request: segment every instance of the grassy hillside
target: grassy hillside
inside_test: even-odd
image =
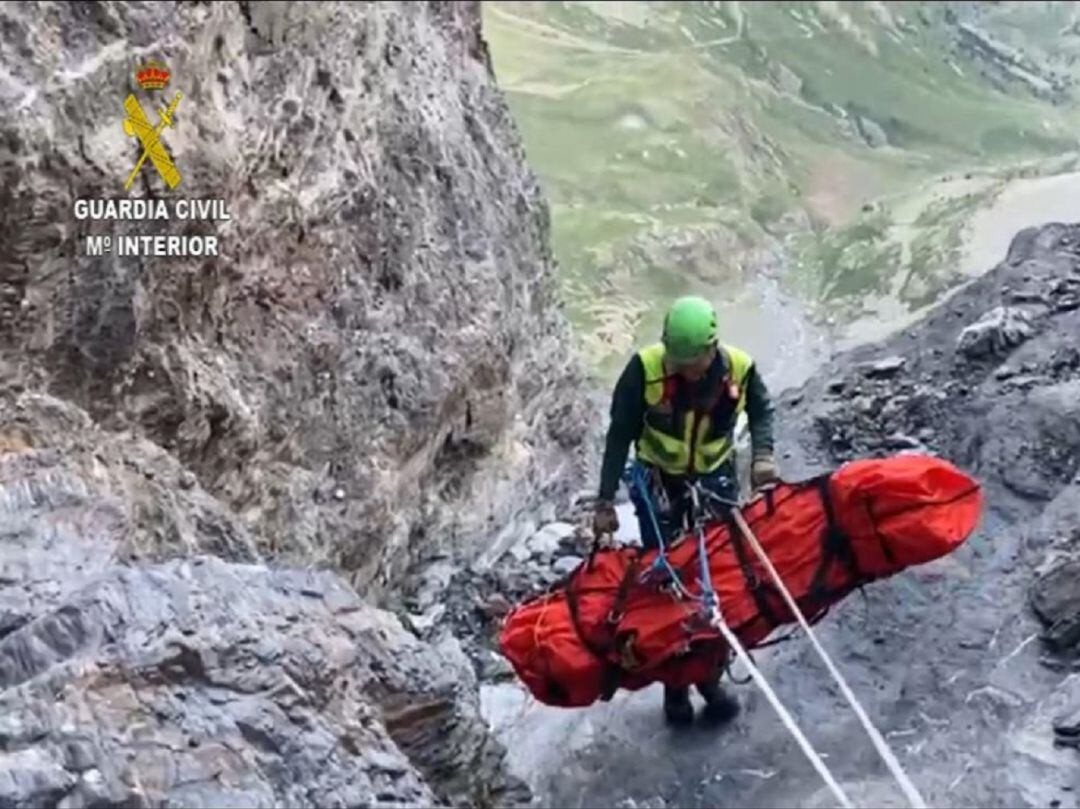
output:
[[[566,304],[602,374],[609,375],[634,343],[655,332],[660,310],[671,297],[694,288],[720,298],[738,295],[749,280],[768,275],[834,313],[851,314],[874,296],[892,295],[916,306],[954,282],[959,229],[971,211],[990,202],[1010,173],[1039,170],[1045,160],[1075,152],[1078,116],[1071,95],[1077,11],[1069,4],[556,2],[485,3],[485,28],[500,81],[523,133],[529,160],[540,175],[553,206],[555,250],[563,268]],[[932,181],[971,174],[950,196],[938,192]]]

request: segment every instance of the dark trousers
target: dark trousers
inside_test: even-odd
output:
[[[685,489],[686,477],[667,475],[652,467],[642,464],[648,473],[647,478],[651,484],[649,493],[655,518],[666,544],[679,537],[684,531],[684,520],[691,505]],[[739,493],[736,472],[733,461],[729,461],[714,472],[700,478],[702,487],[727,500],[737,501]],[[656,529],[642,493],[634,486],[630,486],[630,496],[639,524],[642,543],[646,551],[656,549],[658,545]],[[715,676],[698,685],[703,694],[710,693],[719,686],[720,671]],[[685,697],[686,689],[665,686],[666,698]],[[662,512],[659,497],[661,489],[665,495],[669,508]]]
[[[686,491],[686,477],[667,475],[648,465],[641,464],[648,472],[647,478],[652,482],[650,497],[655,517],[665,544],[680,536],[684,529],[683,522],[690,508],[690,501]],[[734,501],[738,500],[738,482],[733,461],[729,461],[708,475],[699,477],[702,487],[725,499]],[[639,524],[642,543],[645,550],[658,548],[657,533],[644,498],[635,486],[630,486],[630,497]],[[670,506],[666,511],[662,511],[659,494],[663,491]]]

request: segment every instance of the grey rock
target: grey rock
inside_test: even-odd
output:
[[[781,62],[771,61],[768,67],[768,73],[770,82],[778,89],[783,92],[793,95],[798,96],[801,91],[803,82],[801,78],[792,70]]]
[[[574,535],[576,529],[572,524],[561,522],[554,522],[545,526],[538,531],[528,540],[526,544],[532,556],[540,557],[551,556],[557,553],[566,540]]]
[[[1034,304],[1049,305],[1048,297],[1043,293],[1035,291],[1021,290],[1023,291],[1013,291],[1008,295],[1010,303],[1027,304]]]
[[[449,560],[443,559],[427,563],[419,577],[415,599],[415,605],[422,610],[426,610],[438,603],[449,586],[459,568],[456,564]]]
[[[868,378],[881,379],[890,378],[896,375],[907,363],[907,358],[898,355],[888,357],[872,362],[861,364],[858,369]]]
[[[1057,737],[1058,735],[1057,743],[1080,747],[1080,706],[1077,706],[1074,710],[1062,716],[1054,722],[1053,729]]]
[[[79,777],[64,769],[60,762],[41,749],[24,749],[0,753],[0,805],[25,808],[55,803],[73,788]]]
[[[894,433],[886,438],[884,442],[885,446],[890,449],[900,450],[907,449],[917,449],[922,447],[922,443],[917,439],[901,433]]]
[[[527,541],[527,547],[532,557],[549,557],[555,554],[560,548],[560,540],[555,534],[541,530],[535,534]]]
[[[260,553],[298,564],[325,559],[374,597],[397,581],[436,536],[482,538],[518,513],[559,496],[595,456],[587,444],[599,425],[575,362],[568,326],[556,303],[555,268],[548,241],[550,215],[491,70],[478,3],[390,4],[229,3],[210,6],[104,3],[88,16],[78,5],[4,6],[0,18],[6,43],[80,40],[67,72],[59,72],[45,49],[12,47],[3,52],[3,107],[21,112],[0,118],[0,144],[21,144],[19,159],[0,159],[6,233],[19,233],[0,258],[0,358],[18,358],[18,377],[80,404],[108,429],[133,429],[172,453],[225,505],[243,514]],[[183,92],[174,127],[162,136],[184,178],[178,197],[227,199],[231,221],[198,223],[222,241],[218,259],[171,258],[167,273],[141,261],[86,256],[72,211],[72,194],[104,198],[131,165],[132,142],[106,108],[133,91],[148,110],[154,99],[133,82],[137,58],[114,59],[115,47],[165,60],[172,76],[166,95]],[[177,234],[189,224],[176,220],[116,223],[115,232]],[[168,193],[154,172],[143,170],[131,194],[159,198]],[[482,546],[474,542],[455,549],[468,557]]]
[[[0,803],[13,806],[172,805],[266,806],[472,804],[484,793],[512,803],[523,799],[522,785],[502,772],[502,753],[479,716],[475,678],[465,658],[444,645],[434,648],[411,636],[392,615],[365,604],[344,581],[333,573],[269,568],[259,563],[237,564],[206,556],[130,566],[117,563],[120,551],[149,528],[146,514],[205,521],[204,530],[222,517],[204,491],[169,492],[157,480],[176,480],[175,470],[140,443],[100,437],[92,427],[77,433],[86,450],[62,454],[43,447],[0,453],[0,745]],[[79,410],[47,398],[25,395],[13,402],[0,395],[0,414],[20,413],[48,437],[51,423],[79,421]],[[126,455],[123,470],[109,466],[111,448]],[[157,463],[166,472],[151,479],[141,473]]]
[[[858,116],[856,119],[856,125],[860,134],[868,145],[873,148],[878,148],[888,144],[888,137],[881,125],[869,118],[864,116]]]
[[[962,330],[957,340],[957,349],[959,353],[970,359],[998,356],[1006,353],[1032,336],[1035,330],[1031,319],[1023,310],[1005,307],[996,307],[975,323]]]
[[[416,630],[423,636],[436,626],[442,618],[445,613],[447,608],[444,604],[436,604],[430,608],[427,612],[420,614],[410,614],[409,621]]]
[[[1030,390],[1047,381],[1044,377],[1038,375],[1026,374],[1010,377],[1006,383],[1009,388],[1025,391]]]
[[[509,678],[513,676],[513,669],[509,661],[500,654],[492,651],[487,654],[484,669],[484,678],[490,680],[497,680]]]
[[[560,576],[565,576],[571,573],[584,561],[582,557],[574,555],[569,555],[558,558],[552,565],[552,571]]]

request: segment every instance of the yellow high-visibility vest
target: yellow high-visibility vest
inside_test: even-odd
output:
[[[719,395],[724,396],[734,392],[736,399],[729,424],[712,424],[712,413],[693,411],[683,414],[682,423],[677,425],[671,402],[665,400],[667,375],[664,366],[665,348],[661,342],[641,349],[638,353],[644,367],[646,415],[642,433],[635,446],[635,455],[638,460],[655,466],[672,475],[707,474],[716,470],[730,457],[734,449],[733,438],[734,427],[740,414],[745,411],[747,379],[754,361],[745,351],[729,345],[720,345],[719,350],[726,356],[729,374]]]

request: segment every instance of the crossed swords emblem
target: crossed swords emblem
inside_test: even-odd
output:
[[[136,97],[132,94],[125,99],[124,106],[128,116],[123,123],[125,134],[138,137],[143,149],[142,154],[126,181],[124,190],[129,190],[144,163],[148,157],[166,184],[173,190],[181,181],[181,176],[159,137],[165,126],[173,127],[173,116],[183,94],[178,91],[169,106],[159,111],[160,120],[156,127],[152,125]]]

